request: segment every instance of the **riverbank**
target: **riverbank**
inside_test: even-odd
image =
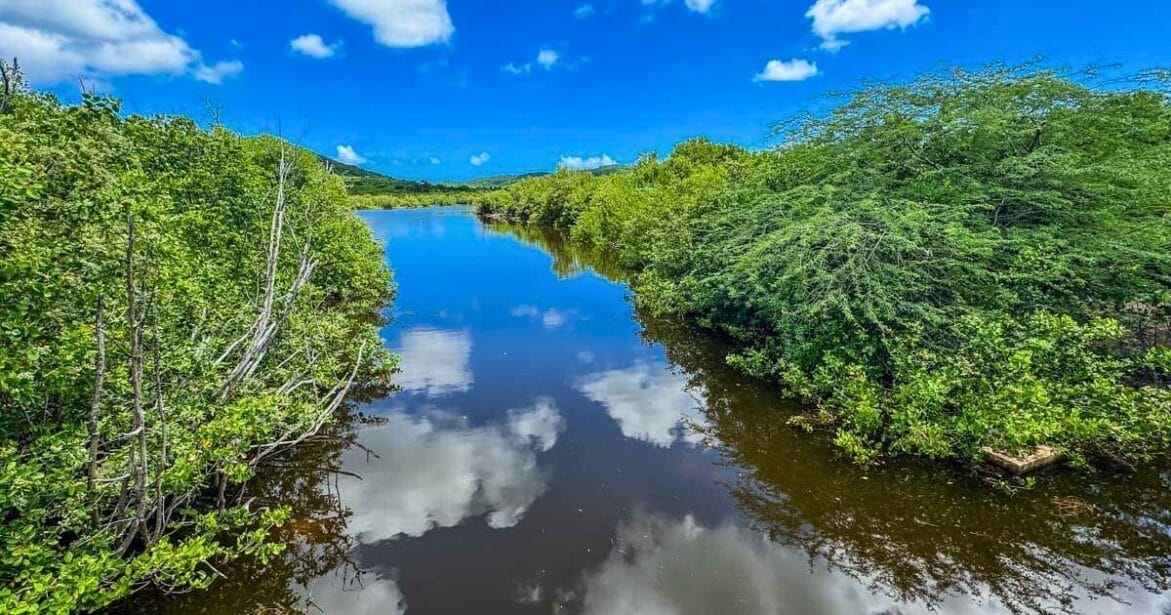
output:
[[[720,330],[740,343],[728,362],[814,404],[819,411],[791,422],[809,430],[828,428],[840,450],[862,464],[900,455],[977,460],[986,449],[1024,456],[1046,445],[1080,466],[1096,458],[1139,464],[1171,450],[1171,335],[1169,207],[1162,194],[1169,177],[1171,105],[1157,90],[1094,88],[1060,73],[993,67],[982,73],[930,75],[908,84],[867,88],[824,118],[806,118],[778,127],[779,148],[757,153],[700,140],[683,143],[665,161],[646,156],[627,172],[604,177],[572,172],[526,180],[481,198],[478,211],[523,223],[568,228],[573,240],[612,253],[637,273],[635,299],[647,313],[682,318]]]
[[[354,389],[386,382],[396,363],[377,337],[383,308],[393,297],[390,273],[369,230],[350,208],[342,180],[328,173],[318,157],[274,137],[243,138],[217,126],[205,131],[186,118],[123,116],[117,100],[89,94],[79,106],[63,105],[50,95],[18,91],[8,98],[0,120],[0,335],[0,516],[0,611],[8,613],[89,611],[102,608],[148,586],[174,591],[206,587],[218,576],[217,567],[242,556],[264,562],[287,548],[268,536],[292,514],[286,505],[242,497],[244,487],[262,465],[285,449],[322,437]]]

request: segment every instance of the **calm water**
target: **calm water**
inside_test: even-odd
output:
[[[400,288],[393,323],[383,333],[386,344],[403,357],[398,393],[368,403],[327,442],[298,452],[265,471],[252,493],[258,501],[293,504],[298,518],[280,531],[290,550],[270,563],[242,562],[210,591],[170,597],[145,596],[134,605],[139,611],[232,613],[293,608],[325,613],[644,613],[649,614],[998,612],[1041,610],[1119,613],[1170,613],[1166,587],[1171,565],[1171,473],[1156,468],[1118,475],[1046,474],[1036,488],[1013,494],[991,488],[970,469],[901,462],[864,471],[836,457],[823,434],[803,434],[783,425],[793,410],[764,388],[729,371],[717,342],[680,326],[638,319],[605,259],[572,253],[556,235],[482,224],[463,208],[439,208],[363,214],[385,245]]]

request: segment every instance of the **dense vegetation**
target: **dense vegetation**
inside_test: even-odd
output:
[[[271,453],[312,438],[330,421],[354,386],[383,382],[395,364],[378,341],[379,312],[391,295],[389,273],[366,225],[351,212],[342,180],[329,174],[317,157],[271,137],[243,138],[220,128],[205,131],[183,118],[122,117],[117,101],[88,94],[76,107],[16,88],[0,100],[0,431],[0,613],[60,612],[100,608],[150,583],[166,589],[207,586],[218,562],[247,554],[264,560],[283,548],[265,537],[289,512],[272,504],[239,500],[239,488]]]
[[[477,191],[463,189],[459,190],[433,190],[376,194],[354,195],[350,197],[350,204],[356,209],[387,209],[423,207],[441,205],[455,205],[472,203],[482,199]]]
[[[804,117],[777,126],[780,146],[760,153],[698,139],[681,144],[665,161],[646,156],[627,172],[600,177],[569,171],[523,181],[479,198],[482,213],[570,229],[574,240],[610,252],[636,273],[636,301],[648,313],[686,317],[732,335],[742,348],[728,361],[816,404],[817,412],[792,420],[804,428],[832,427],[837,445],[861,463],[894,454],[973,459],[986,447],[1022,453],[1038,445],[1053,445],[1083,463],[1090,455],[1135,463],[1171,448],[1171,193],[1171,100],[1149,80],[1146,87],[1094,87],[1054,71],[994,67],[981,72],[926,76],[906,85],[869,85],[824,117]]]

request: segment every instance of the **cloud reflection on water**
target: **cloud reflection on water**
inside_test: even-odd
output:
[[[666,364],[640,362],[628,368],[604,371],[589,375],[578,382],[577,387],[586,397],[605,406],[608,413],[618,424],[625,437],[646,442],[666,448],[680,441],[695,445],[704,438],[686,425],[706,426],[707,421],[702,412],[703,396],[701,392],[690,390],[684,376],[671,370]]]
[[[523,304],[510,309],[510,315],[519,318],[526,318],[539,321],[547,331],[553,331],[559,329],[567,324],[578,315],[577,310],[561,310],[554,308],[542,309],[533,305]]]
[[[551,449],[564,428],[564,421],[550,399],[539,399],[531,408],[509,411],[506,424],[471,427],[464,420],[449,413],[435,413],[425,416],[411,416],[400,411],[387,414],[388,424],[362,432],[361,443],[379,456],[366,461],[366,452],[356,449],[346,452],[345,466],[363,478],[340,477],[342,500],[353,512],[348,529],[364,544],[402,536],[418,537],[435,528],[452,527],[469,518],[486,514],[489,527],[502,528],[514,526],[546,487],[546,477],[537,464],[536,454]]]
[[[401,372],[395,376],[394,382],[406,392],[421,393],[429,397],[436,397],[469,390],[474,379],[470,364],[472,341],[469,331],[450,331],[424,327],[415,327],[403,333],[400,343],[400,347],[394,351],[401,356]]]
[[[343,578],[340,572],[333,575],[315,578],[304,590],[306,601],[306,612],[355,615],[403,615],[408,609],[403,595],[395,580],[388,578],[361,579],[361,581]]]
[[[689,515],[679,520],[637,513],[632,520],[617,530],[615,546],[601,566],[583,576],[580,598],[585,615],[608,615],[616,613],[638,613],[642,615],[772,614],[777,613],[825,614],[882,612],[894,605],[877,601],[856,579],[830,574],[812,575],[805,553],[773,543],[761,534],[731,525],[706,528]]]

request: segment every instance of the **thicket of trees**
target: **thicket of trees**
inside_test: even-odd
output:
[[[1164,75],[1144,75],[1141,82],[1093,87],[1055,71],[995,66],[982,71],[928,75],[908,84],[866,86],[825,117],[804,117],[776,126],[781,146],[757,153],[700,139],[683,143],[664,161],[647,155],[625,173],[601,177],[563,171],[478,197],[481,213],[571,229],[573,239],[612,253],[636,273],[636,301],[650,313],[687,317],[736,337],[742,349],[728,361],[752,374],[776,380],[794,395],[813,402],[818,411],[792,420],[807,428],[830,427],[840,448],[862,463],[895,453],[945,458],[977,458],[983,446],[1019,453],[1041,444],[1059,447],[1079,463],[1094,454],[1133,463],[1167,451],[1171,442],[1171,99],[1160,89]]]
[[[218,127],[206,132],[182,117],[123,117],[113,99],[89,95],[76,107],[16,87],[12,78],[0,105],[0,448],[0,613],[62,612],[100,608],[150,583],[165,588],[201,587],[212,581],[215,563],[245,554],[265,559],[282,548],[266,541],[267,531],[287,517],[288,510],[239,498],[240,488],[266,457],[282,448],[317,437],[354,387],[385,382],[395,364],[377,337],[381,310],[392,295],[389,272],[367,226],[352,213],[342,179],[329,175],[318,157],[271,137],[243,138]]]

